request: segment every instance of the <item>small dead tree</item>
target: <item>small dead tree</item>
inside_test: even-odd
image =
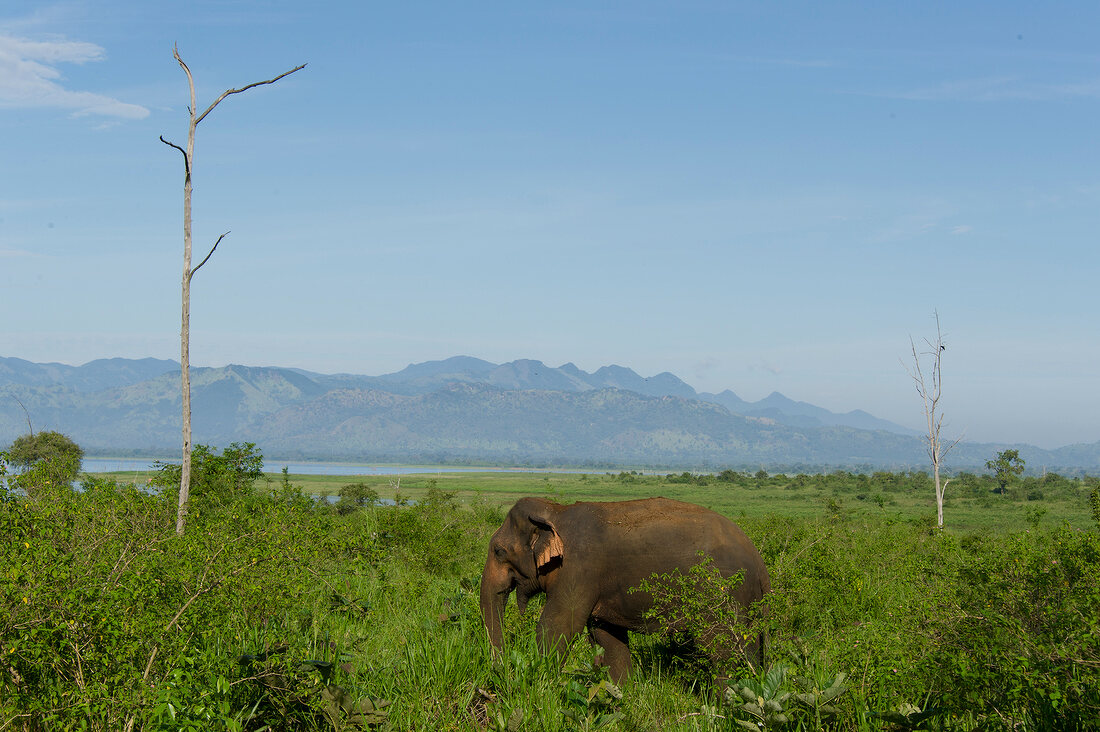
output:
[[[913,367],[905,366],[923,403],[927,429],[927,452],[932,463],[937,511],[937,527],[943,529],[943,498],[949,480],[941,482],[940,472],[944,457],[957,445],[961,437],[945,443],[941,435],[943,416],[940,406],[940,400],[942,396],[942,379],[941,362],[946,346],[941,329],[938,312],[934,311],[937,332],[935,341],[924,339],[928,350],[918,353],[915,343],[910,336]],[[921,362],[922,356],[931,361],[927,376]]]
[[[223,233],[200,263],[192,269],[191,199],[194,145],[197,125],[222,101],[227,97],[261,85],[271,84],[304,68],[305,63],[270,79],[249,84],[243,87],[226,90],[200,114],[197,112],[195,87],[191,71],[179,55],[178,47],[174,47],[173,56],[187,76],[190,94],[188,135],[186,149],[160,137],[161,142],[181,152],[184,159],[184,260],[182,282],[181,355],[182,429],[182,444],[183,448],[180,487],[176,529],[178,535],[183,533],[186,522],[191,470],[191,420],[189,356],[190,284],[195,273],[210,259],[217,247],[229,232]]]

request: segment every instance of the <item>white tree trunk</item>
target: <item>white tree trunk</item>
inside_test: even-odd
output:
[[[919,355],[911,337],[913,369],[907,369],[923,402],[927,428],[927,451],[932,464],[938,528],[943,529],[943,503],[945,491],[949,480],[941,483],[940,472],[944,456],[959,442],[961,437],[946,445],[941,441],[941,430],[943,417],[939,404],[942,394],[942,382],[941,359],[946,349],[937,312],[935,316],[937,328],[937,336],[935,341],[925,341],[930,350]],[[930,373],[931,384],[926,383],[925,375],[921,365],[920,355],[932,356],[932,367]]]
[[[181,356],[182,454],[179,497],[176,527],[177,534],[183,534],[187,519],[192,462],[191,396],[190,388],[189,357],[190,283],[194,275],[210,258],[226,234],[220,236],[208,254],[196,267],[192,268],[192,233],[191,220],[192,178],[195,132],[198,124],[226,97],[260,85],[270,84],[305,67],[305,63],[270,80],[253,83],[239,89],[230,89],[224,92],[201,114],[197,113],[194,82],[190,70],[179,55],[178,48],[173,48],[173,56],[187,76],[190,96],[188,136],[186,150],[160,137],[162,142],[178,150],[183,154],[185,167],[184,196],[184,258],[181,288]]]

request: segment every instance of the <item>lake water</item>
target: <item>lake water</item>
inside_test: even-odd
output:
[[[468,472],[564,473],[575,474],[598,474],[605,472],[597,469],[553,469],[510,467],[421,466],[383,466],[353,463],[321,463],[317,462],[295,463],[274,461],[265,463],[264,470],[273,473],[280,472],[285,465],[290,474],[309,475],[370,476]],[[86,458],[82,461],[82,472],[95,474],[134,471],[146,471],[152,469],[154,458]],[[383,504],[392,504],[392,499],[382,499]],[[334,502],[337,496],[328,496],[326,500]],[[179,460],[163,460],[168,464]]]
[[[365,476],[468,472],[520,472],[593,474],[603,472],[599,470],[550,469],[503,467],[427,466],[385,466],[350,463],[332,463],[310,462],[301,463],[274,461],[265,461],[264,472],[278,473],[286,466],[290,474],[309,475],[330,475]],[[82,466],[83,473],[98,473],[130,471],[142,471],[151,469],[154,460],[149,458],[84,458]],[[180,462],[177,460],[166,460],[162,462]]]

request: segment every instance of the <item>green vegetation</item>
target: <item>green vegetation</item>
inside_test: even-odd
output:
[[[743,570],[725,579],[713,563],[713,558],[701,554],[699,562],[686,573],[676,570],[644,579],[634,591],[648,592],[653,599],[653,606],[646,614],[647,618],[668,629],[669,641],[690,647],[709,671],[723,675],[736,672],[742,665],[755,672],[760,661],[758,654],[743,652],[755,635],[745,612],[734,599],[734,593],[744,580]]]
[[[1090,497],[1100,505],[1100,480],[1023,476],[1007,497],[995,494],[995,477],[960,474],[950,480],[945,531],[936,531],[928,476],[922,473],[792,475],[700,475],[460,473],[394,477],[258,476],[255,447],[245,444],[222,451],[196,447],[195,508],[184,536],[175,535],[171,467],[131,476],[85,477],[79,491],[25,472],[0,497],[0,730],[76,730],[429,730],[1056,729],[1092,729],[1100,722],[1100,532]],[[634,636],[635,676],[618,687],[591,664],[597,652],[582,638],[561,667],[536,652],[532,631],[539,607],[522,616],[509,604],[503,653],[493,656],[480,619],[477,586],[488,540],[514,498],[537,494],[560,500],[618,500],[659,494],[705,504],[737,519],[761,550],[774,580],[765,627],[770,641],[765,667],[731,669],[728,683],[714,685],[711,671],[677,650],[675,637]],[[312,500],[311,492],[340,498],[335,504]]]
[[[83,450],[73,441],[63,434],[53,431],[44,431],[20,436],[11,445],[7,454],[10,462],[26,471],[35,472],[35,478],[26,482],[28,487],[33,488],[40,484],[69,484],[77,478],[83,457]]]
[[[997,453],[995,458],[986,462],[986,468],[993,472],[998,485],[998,492],[1003,494],[1007,493],[1009,485],[1023,472],[1026,463],[1019,455],[1019,451],[1015,449],[1007,449]]]

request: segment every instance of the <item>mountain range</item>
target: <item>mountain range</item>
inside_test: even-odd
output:
[[[919,433],[859,410],[840,414],[775,393],[757,402],[746,402],[731,391],[701,394],[670,372],[644,378],[629,368],[611,365],[588,374],[570,362],[556,368],[531,359],[497,364],[464,355],[444,360],[413,364],[398,372],[378,376],[315,373],[298,369],[233,365],[217,368],[191,368],[194,443],[223,446],[235,441],[255,442],[268,458],[534,465],[587,465],[603,467],[819,469],[829,467],[868,469],[923,468],[928,459]],[[92,454],[178,456],[180,428],[179,363],[167,359],[104,359],[77,366],[0,357],[0,446],[31,428],[64,431]],[[1032,467],[1096,472],[1100,465],[1100,443],[1045,450],[1033,446],[960,443],[949,455],[948,466],[977,470],[1000,449],[1015,447]]]

